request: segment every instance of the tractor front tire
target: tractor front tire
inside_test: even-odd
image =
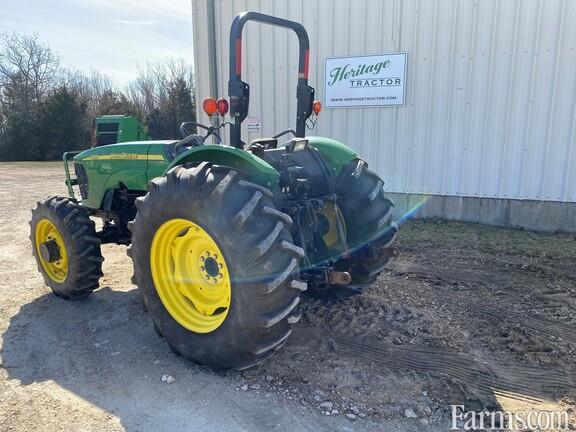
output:
[[[276,209],[271,191],[250,181],[239,172],[207,163],[196,166],[178,166],[169,171],[166,176],[151,181],[148,194],[136,200],[137,216],[129,225],[132,235],[132,245],[128,251],[134,266],[134,282],[140,290],[157,332],[165,338],[172,351],[194,361],[218,369],[243,369],[258,364],[275,353],[286,341],[299,317],[296,308],[306,284],[298,279],[300,261],[305,252],[294,244],[289,230],[292,222],[289,216]]]
[[[30,239],[32,243],[33,255],[36,260],[38,268],[46,283],[56,296],[68,299],[78,299],[86,297],[99,286],[99,280],[102,275],[102,265],[103,259],[100,247],[101,241],[96,235],[94,222],[90,218],[86,209],[66,197],[50,197],[37,203],[37,207],[32,210]]]

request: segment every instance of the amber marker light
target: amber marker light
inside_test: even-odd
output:
[[[217,107],[217,103],[215,99],[211,97],[206,97],[208,98],[205,98],[202,104],[202,107],[204,111],[208,116],[212,116],[213,115],[218,111]]]
[[[321,113],[322,106],[320,101],[319,100],[315,100],[313,103],[312,109],[315,115],[319,115],[320,111]]]

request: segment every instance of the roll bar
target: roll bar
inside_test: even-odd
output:
[[[299,42],[299,61],[298,74],[297,97],[296,137],[304,137],[306,121],[311,115],[315,89],[308,85],[309,55],[309,39],[306,31],[302,24],[292,21],[256,12],[241,12],[234,18],[230,32],[230,58],[228,92],[230,103],[230,114],[235,122],[230,126],[231,134],[231,145],[238,148],[243,148],[243,143],[241,139],[241,125],[248,113],[249,101],[249,85],[241,79],[242,39],[242,31],[246,22],[251,21],[277,26],[293,30],[297,35]]]

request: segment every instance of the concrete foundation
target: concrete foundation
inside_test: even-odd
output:
[[[395,216],[397,220],[412,218],[433,218],[480,223],[489,225],[549,232],[576,232],[576,203],[569,203],[545,201],[482,198],[393,193],[386,194],[395,202]]]

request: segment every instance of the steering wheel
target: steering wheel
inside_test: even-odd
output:
[[[194,122],[183,122],[180,127],[180,131],[183,138],[185,138],[190,135],[187,129],[190,125],[191,126],[203,129],[207,131],[207,133],[202,139],[204,142],[210,135],[214,135],[219,143],[221,142],[221,138],[217,131],[217,130],[224,125],[217,126],[219,127],[206,126],[202,124]]]
[[[175,151],[179,154],[185,149],[186,149],[203,145],[205,141],[210,135],[214,135],[219,143],[221,139],[219,135],[213,127],[207,126],[194,122],[183,122],[180,127],[180,131],[183,139],[175,145]],[[207,134],[203,137],[197,134],[189,134],[187,130],[188,126],[193,126],[207,131]]]
[[[191,134],[183,139],[176,143],[175,147],[176,154],[180,154],[183,150],[194,147],[204,145],[204,140],[200,136],[195,134]]]

